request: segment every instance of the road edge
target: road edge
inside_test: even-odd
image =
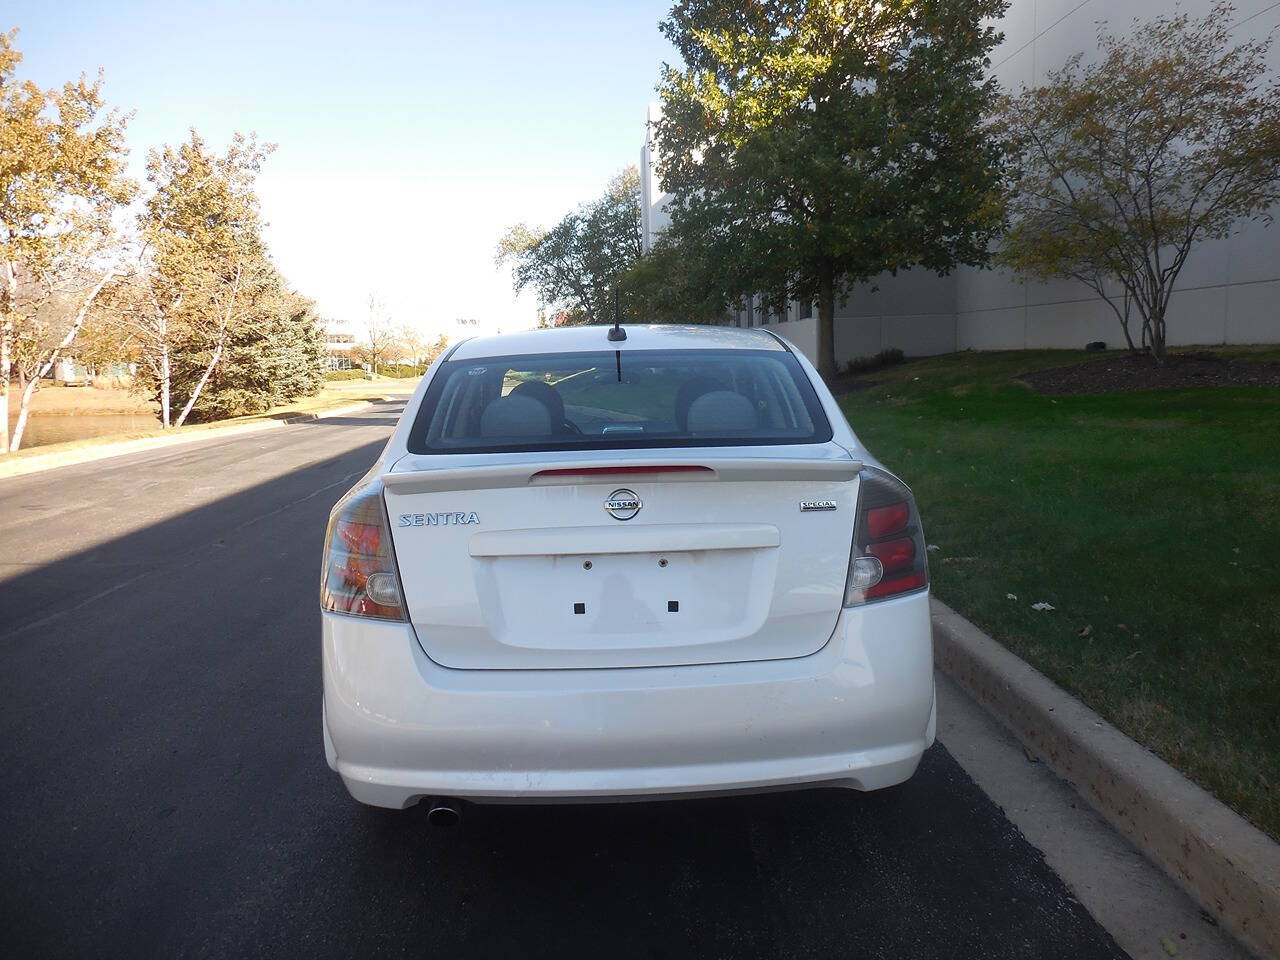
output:
[[[201,429],[132,439],[71,450],[56,451],[45,455],[35,455],[16,460],[0,460],[0,480],[37,473],[61,467],[111,458],[162,447],[185,444],[211,439],[218,439],[359,412],[378,402],[387,402],[396,398],[384,396],[377,399],[364,400],[332,408],[282,417],[254,419],[219,425],[212,425]]]
[[[1135,742],[937,598],[931,599],[935,663],[979,704],[1008,727],[1023,744],[1076,789],[1079,794],[1242,943],[1263,957],[1280,958],[1280,845],[1159,758]]]

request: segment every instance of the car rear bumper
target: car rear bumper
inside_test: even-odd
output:
[[[324,732],[327,758],[357,801],[399,809],[430,795],[494,802],[619,799],[749,791],[824,784],[872,791],[910,778],[935,732],[929,600],[924,593],[843,611],[831,641],[815,655],[787,660],[658,668],[515,671],[477,671],[442,668],[427,658],[409,625],[323,614]]]

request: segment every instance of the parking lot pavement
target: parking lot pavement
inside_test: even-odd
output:
[[[7,547],[0,573],[0,845],[0,952],[7,956],[354,956],[358,955],[696,957],[1116,957],[1124,955],[1033,847],[940,744],[929,751],[917,776],[900,788],[869,796],[830,791],[628,805],[472,808],[456,832],[429,829],[420,810],[399,814],[358,808],[325,765],[321,746],[317,581],[323,527],[330,505],[376,456],[396,411],[386,410],[0,482],[0,541]]]

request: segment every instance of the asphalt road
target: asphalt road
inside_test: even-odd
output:
[[[455,832],[429,828],[420,810],[397,814],[359,808],[324,763],[320,731],[319,556],[328,509],[373,461],[399,410],[391,405],[370,413],[150,452],[0,482],[0,955],[126,957],[242,956],[639,957],[1124,957],[1033,848],[939,744],[907,785],[871,796],[831,791],[613,806],[474,808]]]

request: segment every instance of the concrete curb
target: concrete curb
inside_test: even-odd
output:
[[[112,458],[146,450],[262,431],[299,423],[336,417],[360,411],[380,401],[387,402],[398,398],[385,396],[375,400],[366,400],[324,410],[275,419],[258,419],[188,431],[126,440],[78,449],[53,452],[46,455],[35,455],[15,460],[0,460],[0,479],[26,475],[65,466]]]
[[[932,603],[935,662],[989,712],[1005,723],[1024,744],[1077,789],[1080,795],[1250,949],[1268,958],[1280,958],[1280,846],[1159,758],[1129,738],[936,598]]]

